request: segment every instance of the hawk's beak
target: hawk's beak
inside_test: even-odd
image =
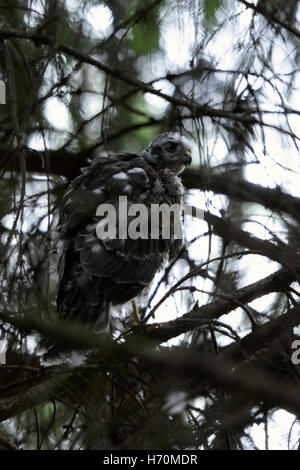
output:
[[[192,160],[191,154],[190,150],[186,150],[185,153],[183,161],[185,166],[187,166],[191,164]]]

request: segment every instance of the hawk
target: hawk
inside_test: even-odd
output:
[[[119,306],[141,294],[149,287],[156,273],[167,259],[175,257],[181,247],[181,240],[176,239],[172,230],[168,239],[162,237],[162,222],[159,224],[159,238],[113,238],[101,239],[97,234],[97,226],[99,219],[97,208],[102,204],[110,204],[118,209],[121,196],[126,196],[128,204],[142,204],[149,208],[154,204],[182,204],[183,188],[179,175],[191,161],[191,148],[187,140],[176,133],[165,133],[155,138],[139,155],[125,152],[96,157],[87,167],[81,169],[82,174],[74,179],[62,200],[59,216],[58,231],[59,236],[58,251],[58,265],[59,279],[57,295],[57,308],[60,316],[89,323],[95,331],[104,331],[109,323],[109,306]],[[118,216],[115,224],[121,224]]]

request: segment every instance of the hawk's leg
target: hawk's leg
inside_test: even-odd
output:
[[[139,325],[140,321],[140,317],[138,309],[136,305],[136,303],[134,299],[130,302],[132,303],[133,313],[134,318],[137,324],[138,323]]]

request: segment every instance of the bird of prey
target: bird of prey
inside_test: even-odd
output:
[[[148,209],[154,204],[182,204],[183,186],[178,176],[191,161],[191,148],[187,140],[176,133],[164,133],[155,138],[139,155],[125,152],[96,157],[89,166],[81,169],[82,174],[74,179],[62,200],[59,217],[58,232],[60,240],[58,244],[58,265],[59,279],[57,297],[57,306],[59,315],[65,318],[75,319],[90,324],[94,331],[104,331],[109,323],[109,310],[111,306],[119,306],[133,299],[147,289],[157,272],[167,260],[177,255],[181,245],[181,240],[176,239],[172,230],[168,239],[161,237],[163,220],[159,226],[159,238],[154,240],[150,237],[133,239],[129,237],[100,239],[97,234],[97,226],[100,217],[96,215],[98,206],[102,204],[111,204],[118,209],[120,198],[126,196],[128,207],[134,203],[144,204]],[[116,224],[121,223],[117,216]]]

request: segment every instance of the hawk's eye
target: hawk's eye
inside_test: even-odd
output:
[[[166,143],[164,147],[165,147],[165,148],[168,152],[172,153],[176,152],[177,148],[177,143],[172,141],[170,141]]]

